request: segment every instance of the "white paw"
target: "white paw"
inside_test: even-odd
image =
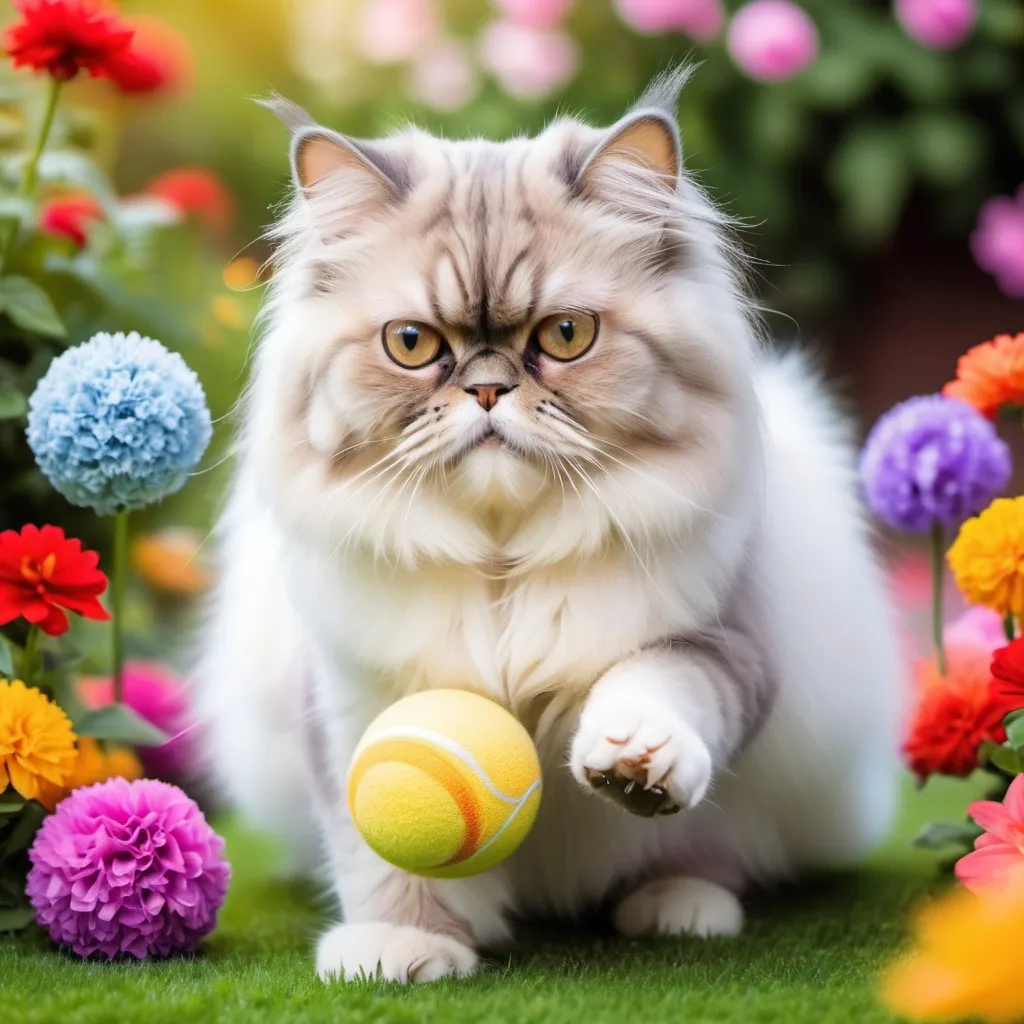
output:
[[[477,967],[478,957],[472,949],[447,936],[429,932],[410,926],[401,926],[384,923],[337,925],[319,939],[316,958],[316,973],[322,981],[384,980],[405,983],[423,983],[454,975],[462,977],[471,975]]]
[[[742,931],[744,914],[740,900],[730,891],[712,882],[694,877],[676,877],[657,880],[644,885],[622,901],[617,908],[614,917],[615,928],[623,935],[632,937],[653,935],[736,936]]]
[[[577,780],[587,789],[594,789],[635,813],[645,816],[670,813],[695,806],[705,795],[712,779],[712,758],[706,744],[695,730],[673,712],[665,709],[639,709],[617,694],[613,699],[597,697],[586,704],[571,750],[570,767]]]

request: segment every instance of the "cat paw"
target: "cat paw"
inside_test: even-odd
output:
[[[654,709],[638,711],[628,699],[611,699],[607,696],[589,701],[581,716],[580,726],[573,741],[569,766],[580,785],[612,800],[632,813],[647,817],[672,813],[695,806],[706,793],[712,779],[712,759],[708,747],[694,729],[672,713]]]
[[[744,913],[740,901],[731,891],[704,879],[693,877],[676,877],[656,880],[644,885],[622,901],[614,914],[615,928],[627,937],[681,935],[686,934],[702,937],[739,935],[743,927]]]
[[[335,925],[319,939],[316,957],[316,973],[322,981],[343,981],[378,980],[405,983],[426,983],[450,976],[466,977],[474,973],[479,959],[473,950],[452,938],[413,927],[381,923]]]

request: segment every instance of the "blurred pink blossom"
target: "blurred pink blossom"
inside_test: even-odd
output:
[[[724,20],[724,10],[721,0],[615,0],[615,6],[621,18],[636,31],[649,34],[659,34],[675,31],[681,32],[699,41],[706,42],[713,40],[720,33]]]
[[[741,8],[733,18],[728,30],[727,47],[735,63],[751,78],[765,82],[779,81],[793,77],[803,71],[813,63],[818,53],[819,37],[815,23],[803,9],[789,0],[754,0]]]
[[[970,238],[970,248],[976,262],[981,268],[994,276],[1000,289],[1009,296],[1024,299],[1024,184],[1013,197],[999,196],[988,200],[980,210],[976,227]]]
[[[360,52],[370,62],[382,64],[400,63],[411,59],[436,36],[440,24],[434,0],[367,0],[362,12],[357,39]]]
[[[576,0],[495,0],[496,5],[505,16],[521,25],[531,28],[542,29],[554,28],[560,25]]]
[[[895,0],[896,17],[908,35],[923,46],[933,49],[950,49],[964,43],[972,34],[978,13],[977,0]]]
[[[490,24],[484,31],[480,41],[480,55],[482,63],[495,77],[508,94],[522,100],[539,99],[570,80],[578,67],[578,55],[575,43],[566,33],[553,29],[532,29],[507,19],[501,19]]]
[[[408,90],[415,99],[439,111],[453,111],[472,101],[478,90],[477,76],[465,46],[457,40],[449,38],[439,40],[420,53],[410,70]]]
[[[956,618],[944,626],[944,641],[953,646],[960,646],[972,644],[983,646],[986,650],[993,652],[1007,643],[1003,622],[997,613],[980,606],[975,606],[967,609]]]

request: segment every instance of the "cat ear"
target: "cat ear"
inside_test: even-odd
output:
[[[613,178],[624,170],[631,169],[652,177],[667,190],[674,191],[682,164],[681,150],[678,129],[674,121],[662,112],[651,109],[641,109],[628,115],[610,129],[605,137],[586,159],[579,173],[579,181],[582,192],[614,197]]]

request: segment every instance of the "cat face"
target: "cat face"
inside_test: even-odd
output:
[[[605,132],[570,121],[557,122],[536,139],[501,143],[443,141],[414,131],[375,143],[354,142],[314,125],[297,131],[292,156],[300,196],[280,229],[282,281],[272,307],[270,341],[279,351],[269,388],[277,397],[279,473],[303,481],[303,511],[347,523],[358,508],[365,522],[352,528],[355,535],[389,529],[401,547],[420,531],[423,520],[463,520],[505,545],[538,517],[551,528],[561,516],[590,514],[595,538],[624,520],[657,521],[657,509],[631,508],[656,479],[662,512],[715,502],[727,488],[737,442],[738,405],[743,401],[749,333],[724,252],[717,215],[680,171],[676,128],[666,113],[648,105]],[[392,518],[401,510],[404,537]]]

